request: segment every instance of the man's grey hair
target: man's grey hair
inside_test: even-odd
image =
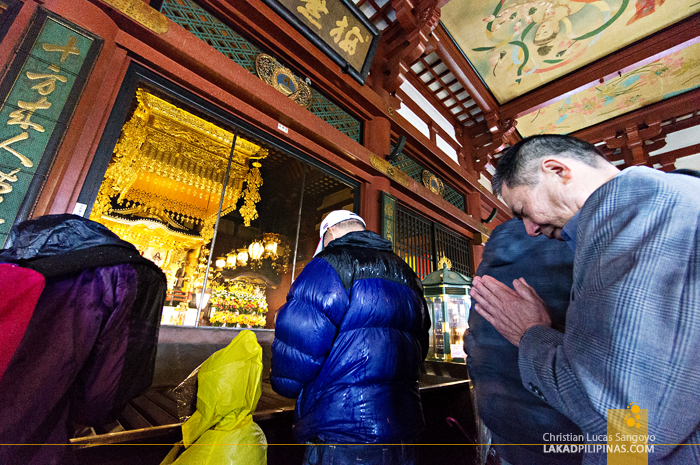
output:
[[[570,136],[560,135],[537,135],[522,140],[505,150],[503,154],[498,160],[497,170],[491,181],[493,192],[497,195],[501,195],[503,184],[510,188],[524,185],[530,187],[537,186],[539,179],[539,165],[542,158],[556,156],[574,159],[596,168],[600,168],[609,163],[593,144]]]
[[[356,219],[348,219],[350,220],[341,221],[332,227],[342,230],[366,230],[365,225],[360,221]]]
[[[356,219],[348,219],[350,220],[345,220],[338,223],[333,226],[328,228],[329,229],[333,228],[338,230],[344,233],[351,231],[356,231],[360,230],[361,231],[366,230],[365,225],[360,221]],[[324,239],[328,233],[327,229],[324,235]]]

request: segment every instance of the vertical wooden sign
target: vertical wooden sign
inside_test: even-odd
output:
[[[15,56],[8,72],[0,85],[2,104],[0,108],[0,247],[4,244],[12,225],[27,218],[33,209],[67,129],[82,91],[103,43],[102,39],[40,7],[37,12]]]

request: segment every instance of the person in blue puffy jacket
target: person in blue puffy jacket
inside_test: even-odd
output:
[[[419,369],[427,353],[430,322],[420,280],[407,264],[394,253],[391,242],[366,229],[362,218],[351,212],[340,210],[329,213],[321,224],[319,245],[314,259],[308,263],[291,288],[285,305],[279,310],[272,350],[271,385],[282,396],[297,399],[293,434],[298,442],[307,443],[305,464],[341,463],[414,464],[418,460],[415,442],[425,425],[418,386]]]

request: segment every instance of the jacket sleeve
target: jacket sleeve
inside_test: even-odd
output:
[[[73,413],[81,424],[98,425],[112,420],[123,410],[127,403],[147,389],[152,383],[160,317],[165,298],[166,282],[162,273],[155,273],[140,265],[121,264],[115,266],[99,268],[93,271],[94,280],[79,283],[85,292],[93,291],[101,295],[99,307],[91,308],[94,317],[99,317],[101,321],[99,332],[84,364],[75,381],[73,391]]]
[[[316,258],[307,265],[294,283],[289,293],[287,303],[279,310],[275,327],[275,339],[272,345],[272,359],[271,384],[275,392],[285,397],[296,398],[304,387],[316,378],[333,344],[340,324],[349,304],[348,294],[334,268],[322,258]]]
[[[72,392],[73,415],[80,424],[91,425],[100,425],[112,420],[124,405],[117,405],[117,391],[129,338],[129,314],[136,297],[137,274],[129,264],[84,271],[75,284],[80,294],[89,298],[80,301],[85,303],[76,311],[75,320],[81,322],[86,336],[94,338],[89,346],[87,342],[82,344],[83,348],[90,347],[83,364],[74,382]]]
[[[699,436],[700,410],[687,407],[700,404],[699,383],[700,351],[693,349],[700,346],[700,260],[697,247],[699,239],[700,198],[689,190],[681,195],[664,184],[641,179],[622,179],[606,184],[586,202],[579,219],[572,300],[567,313],[566,334],[541,326],[530,328],[524,335],[520,343],[519,363],[523,384],[579,425],[585,431],[606,435],[607,409],[624,409],[632,402],[649,411],[648,434],[655,436],[657,444],[678,444],[696,442]]]

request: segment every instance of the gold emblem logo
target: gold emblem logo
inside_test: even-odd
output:
[[[265,54],[259,54],[256,58],[256,72],[261,79],[302,106],[306,108],[311,104],[311,90],[307,84],[302,79],[295,77],[292,71],[281,65],[272,56]]]
[[[423,185],[431,191],[443,198],[444,192],[444,185],[442,181],[437,177],[426,170],[423,170],[421,175],[422,179]]]

